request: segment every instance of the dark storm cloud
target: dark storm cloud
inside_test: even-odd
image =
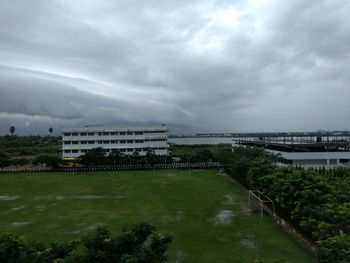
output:
[[[45,126],[54,125],[58,130],[62,127],[95,123],[136,123],[164,122],[183,131],[240,131],[338,129],[350,129],[341,118],[345,118],[350,112],[346,98],[350,95],[349,82],[349,62],[350,24],[347,15],[350,10],[349,1],[279,1],[275,0],[225,1],[21,1],[7,0],[0,2],[0,129],[6,132],[9,125],[19,124],[26,133],[46,130]],[[334,107],[324,107],[325,102]]]

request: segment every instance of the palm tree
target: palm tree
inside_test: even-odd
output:
[[[16,129],[15,130],[15,126],[11,126],[9,130],[10,131],[12,136],[13,136]]]
[[[50,136],[52,135],[53,129],[52,127],[49,128]]]

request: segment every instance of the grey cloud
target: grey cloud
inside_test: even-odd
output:
[[[337,98],[348,94],[347,89],[350,80],[348,67],[349,61],[350,24],[347,17],[350,7],[346,0],[290,1],[265,0],[260,6],[252,6],[249,1],[121,1],[43,1],[29,2],[5,0],[0,3],[0,60],[0,118],[4,129],[13,120],[30,123],[54,123],[59,127],[66,125],[82,125],[91,123],[164,122],[181,131],[230,131],[330,129],[344,128],[343,121],[338,120],[339,112],[350,113],[346,102]],[[230,17],[216,17],[230,8],[236,12],[236,21],[231,22]],[[322,104],[325,99],[335,107],[325,109]]]

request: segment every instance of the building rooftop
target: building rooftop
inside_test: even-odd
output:
[[[167,127],[163,124],[161,125],[140,126],[132,125],[89,125],[82,127],[63,128],[63,132],[75,132],[96,131],[106,132],[111,131],[168,131]]]
[[[289,152],[329,152],[350,151],[350,135],[343,135],[329,134],[325,135],[313,134],[304,135],[300,134],[292,135],[280,135],[282,134],[275,135],[271,134],[267,136],[261,134],[256,136],[241,136],[233,138],[233,143],[240,145],[255,146],[273,150]]]

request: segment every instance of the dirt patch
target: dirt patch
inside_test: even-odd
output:
[[[0,201],[11,201],[16,200],[21,196],[0,196]]]
[[[215,216],[215,217],[210,220],[213,224],[218,225],[227,225],[232,223],[233,219],[236,215],[235,214],[232,210],[220,210]]]

